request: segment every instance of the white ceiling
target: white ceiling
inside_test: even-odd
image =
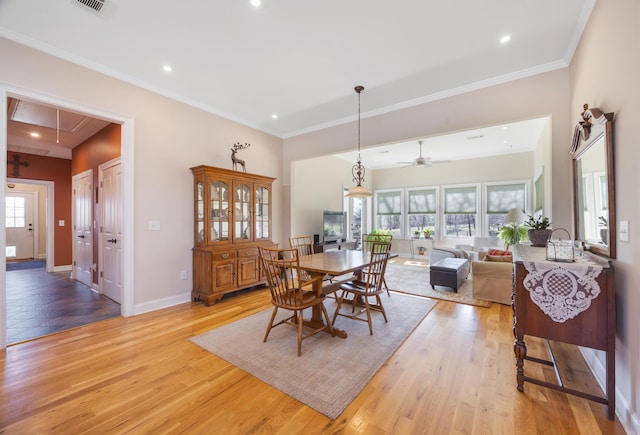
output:
[[[354,120],[357,115],[357,99],[353,86],[364,85],[361,116],[365,117],[526,76],[567,66],[596,0],[456,0],[326,0],[314,2],[295,0],[262,0],[262,7],[253,8],[247,0],[172,1],[164,0],[107,0],[102,12],[96,14],[74,0],[0,0],[0,35],[43,51],[284,138],[315,129]],[[500,45],[499,39],[509,33],[511,42]],[[164,72],[163,65],[172,65],[173,73]]]

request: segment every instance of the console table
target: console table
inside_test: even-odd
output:
[[[588,253],[570,263],[546,261],[546,248],[516,245],[514,249],[514,281],[512,299],[514,325],[513,330],[515,338],[514,349],[516,360],[516,378],[518,391],[523,392],[525,382],[536,384],[608,405],[608,418],[613,419],[615,415],[615,279],[613,266],[610,260]],[[551,347],[547,345],[551,361],[527,356],[526,335],[596,349],[606,352],[606,393],[604,397],[597,396],[565,387],[559,374]],[[557,384],[525,376],[524,360],[536,362],[554,367],[558,382]]]

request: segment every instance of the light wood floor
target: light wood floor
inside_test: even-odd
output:
[[[267,290],[258,290],[225,299],[212,307],[189,303],[131,318],[115,318],[0,350],[0,433],[49,433],[192,433],[215,434],[258,433],[295,434],[299,433],[434,434],[460,433],[479,434],[624,434],[621,424],[607,420],[605,406],[526,383],[524,393],[516,392],[511,308],[497,304],[487,309],[441,301],[335,422],[191,343],[188,338],[271,306]],[[558,348],[558,359],[570,359],[573,369],[564,375],[582,388],[599,391],[575,348],[564,346]],[[524,364],[528,374],[554,379],[553,372],[533,363]],[[544,356],[543,343],[534,339],[527,340],[530,355]]]

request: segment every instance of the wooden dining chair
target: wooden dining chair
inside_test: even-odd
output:
[[[289,237],[289,243],[291,248],[296,248],[300,257],[307,255],[313,255],[314,251],[311,236],[298,236],[294,237]],[[323,277],[323,281],[333,282],[331,275],[326,275]],[[307,279],[311,278],[307,274]],[[307,272],[302,271],[303,275]]]
[[[390,252],[391,242],[371,242],[371,251],[369,264],[362,274],[361,279],[349,281],[340,285],[341,292],[337,299],[337,306],[332,321],[335,322],[338,316],[342,316],[367,322],[369,326],[370,335],[373,335],[372,324],[371,311],[380,311],[386,323],[388,320],[380,296],[383,291],[383,280],[386,267]],[[350,313],[342,309],[343,303],[347,302],[346,295],[352,296]],[[374,298],[375,302],[370,304],[370,298]],[[366,313],[366,319],[361,317],[362,313]],[[356,312],[357,308],[361,308],[360,310]]]
[[[305,289],[312,288],[314,282],[322,279],[321,274],[308,280],[304,279],[299,266],[298,248],[285,249],[269,248],[260,247],[259,250],[262,263],[268,282],[274,307],[263,341],[266,342],[272,328],[281,324],[289,324],[296,327],[298,331],[298,350],[297,355],[301,357],[301,348],[302,340],[324,330],[327,325],[330,329],[332,336],[334,335],[329,316],[323,302],[325,298],[325,294],[318,294],[314,291],[306,291]],[[318,328],[308,328],[312,330],[303,336],[303,310],[319,305],[327,323]],[[291,311],[291,316],[276,322],[276,314],[280,308]]]
[[[387,242],[392,242],[393,234],[362,234],[362,250],[367,252],[371,252],[372,244],[375,242],[380,242],[378,241]],[[383,286],[386,291],[388,296],[390,296],[389,288],[383,276]]]

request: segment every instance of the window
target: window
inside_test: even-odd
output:
[[[402,191],[399,190],[395,191],[386,191],[376,192],[376,229],[383,229],[391,231],[394,237],[402,237],[402,228],[401,224],[402,210]]]
[[[476,221],[477,215],[477,188],[474,186],[466,187],[452,187],[444,188],[444,214],[445,224],[443,237],[450,238],[466,238],[475,236],[477,233]]]
[[[5,224],[6,228],[25,228],[25,207],[26,205],[24,197],[20,197],[6,196],[5,199]]]
[[[504,224],[504,220],[510,208],[518,208],[522,210],[526,210],[526,183],[511,183],[513,184],[486,185],[486,207],[488,234],[490,236],[496,236],[500,230],[500,227]]]
[[[424,229],[431,229],[435,234],[437,218],[437,188],[430,189],[408,190],[408,229],[409,235],[415,234],[415,232],[422,233]]]

